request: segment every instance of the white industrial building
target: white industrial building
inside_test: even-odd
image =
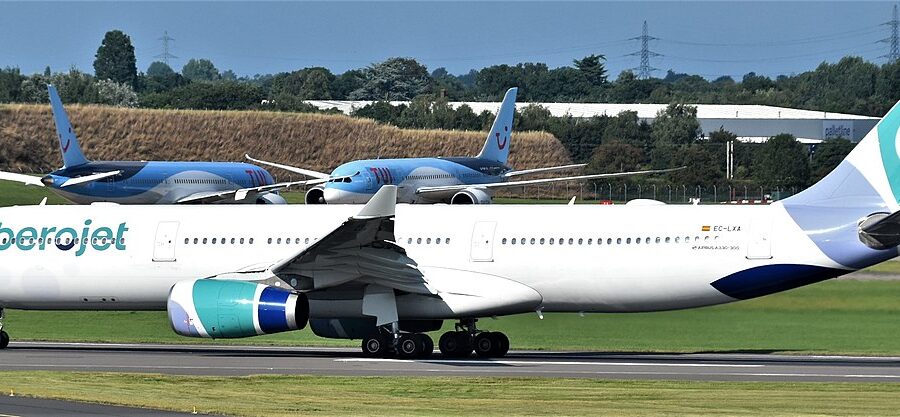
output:
[[[848,114],[794,109],[761,105],[728,105],[690,104],[697,108],[697,116],[704,134],[717,130],[721,127],[737,135],[739,140],[747,142],[762,142],[775,135],[782,133],[791,133],[803,143],[814,144],[824,140],[842,137],[856,142],[861,140],[881,118]],[[597,103],[534,103],[548,109],[553,116],[589,117],[606,115],[614,116],[624,111],[635,111],[639,119],[652,123],[659,112],[665,108],[667,104],[619,104]],[[316,100],[306,102],[322,109],[335,108],[348,115],[352,110],[372,103],[372,101],[338,101]],[[455,108],[463,104],[468,105],[477,115],[485,110],[494,112],[499,108],[500,102],[451,102],[450,105]],[[408,104],[404,101],[392,101],[391,105]],[[525,104],[519,103],[520,109]]]

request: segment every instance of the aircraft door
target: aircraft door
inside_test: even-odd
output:
[[[493,262],[493,242],[496,225],[496,222],[477,222],[473,229],[471,244],[471,250],[470,259],[474,262]]]
[[[179,222],[171,221],[159,222],[154,245],[153,258],[153,262],[172,262],[176,261],[175,251],[177,232],[179,226]]]
[[[748,234],[746,259],[772,259],[771,240],[772,219],[767,215],[763,215],[751,218],[750,229]]]

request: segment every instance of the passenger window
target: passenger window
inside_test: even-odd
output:
[[[507,244],[507,239],[505,238],[502,239],[502,244],[505,245]]]
[[[194,238],[193,240],[193,244],[198,244],[198,238]]]
[[[583,244],[583,238],[579,238],[578,240],[578,244],[581,245]]]
[[[626,240],[626,244],[631,244],[631,240],[632,240],[631,238],[627,238]]]
[[[273,240],[272,238],[268,238],[267,243],[270,244],[271,244]]]
[[[675,237],[675,243],[679,243],[680,241],[680,237]]]
[[[427,238],[426,240],[426,244],[431,244],[431,238]]]
[[[636,238],[635,242],[636,244],[640,244],[641,242],[641,238],[639,237],[637,238]],[[629,238],[629,242],[630,244],[630,240]]]
[[[247,243],[252,244],[254,243],[254,238],[249,238],[249,242]]]
[[[441,238],[436,238],[436,244],[440,244],[441,242]],[[513,243],[515,243],[514,241]]]
[[[212,239],[211,243],[214,244],[218,243],[217,242],[217,238],[212,238]]]
[[[450,238],[446,238],[445,241],[446,244],[449,244],[450,242]]]
[[[611,238],[607,238],[607,241],[606,242],[608,245],[612,243],[612,239]],[[620,244],[620,240],[619,238],[619,242]]]
[[[308,237],[304,239],[304,243],[307,244],[309,243],[309,239]]]
[[[573,238],[569,238],[568,240],[568,244],[571,245],[573,244],[574,240]],[[581,244],[581,239],[579,239],[579,244]]]
[[[417,239],[416,243],[419,244],[423,243],[422,242],[422,239],[421,238],[417,238]]]
[[[661,238],[660,237],[656,237],[655,242],[655,243],[659,244],[661,242]]]
[[[587,240],[587,244],[590,245],[592,244],[592,238],[590,238]],[[599,243],[599,240],[598,241]]]
[[[704,239],[704,241],[709,241],[709,236],[705,236]]]
[[[545,242],[545,239],[543,238],[541,238],[539,242],[542,246]]]
[[[243,245],[245,241],[245,239],[244,238],[240,238],[239,241],[240,244]]]
[[[295,239],[295,244],[300,244],[300,238],[298,237],[296,238]]]
[[[229,243],[234,244],[235,244],[236,240],[235,238],[231,238],[231,242]]]
[[[530,244],[534,245],[535,243],[535,238],[531,238],[530,240]]]
[[[670,243],[670,237],[665,237],[665,243]]]
[[[552,245],[554,244],[554,238],[550,238],[549,240],[549,244]]]
[[[412,244],[412,238],[408,238],[407,244]]]
[[[281,244],[282,238],[277,238],[276,243],[277,244]]]
[[[226,238],[221,238],[220,242],[222,243],[220,244],[226,244]]]
[[[511,244],[514,245],[517,243],[517,239],[515,238],[514,237],[511,241]]]
[[[187,244],[189,243],[189,238],[185,238],[184,243]]]
[[[622,242],[622,238],[617,238],[616,240],[616,244],[621,244]]]
[[[649,244],[650,242],[651,244],[651,239],[650,237],[646,237],[645,239],[645,243]]]
[[[202,242],[203,244],[207,244],[207,238],[203,238]]]

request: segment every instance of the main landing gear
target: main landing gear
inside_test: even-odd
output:
[[[6,332],[2,330],[3,326],[3,320],[5,317],[4,309],[0,307],[0,349],[5,349],[8,345],[10,340],[9,336]]]
[[[454,358],[465,358],[470,356],[473,350],[478,357],[487,358],[504,357],[509,349],[509,340],[507,336],[500,332],[477,331],[476,324],[477,319],[470,319],[462,321],[456,325],[456,330],[444,333],[439,340],[439,349],[445,357]]]
[[[371,357],[390,357],[395,355],[400,358],[409,359],[430,357],[434,350],[434,342],[427,334],[421,333],[401,333],[395,324],[392,331],[388,331],[384,327],[380,327],[376,333],[363,339],[361,348],[364,355]]]

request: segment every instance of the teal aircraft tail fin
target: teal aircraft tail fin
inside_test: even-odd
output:
[[[62,103],[56,88],[52,85],[48,85],[48,91],[53,115],[56,127],[60,148],[64,163],[64,167],[72,167],[84,164],[88,162],[81,150],[80,145]]]
[[[515,113],[515,102],[518,89],[514,87],[509,89],[506,93],[500,108],[490,131],[478,158],[481,158],[499,162],[505,164],[508,159],[513,120]]]

